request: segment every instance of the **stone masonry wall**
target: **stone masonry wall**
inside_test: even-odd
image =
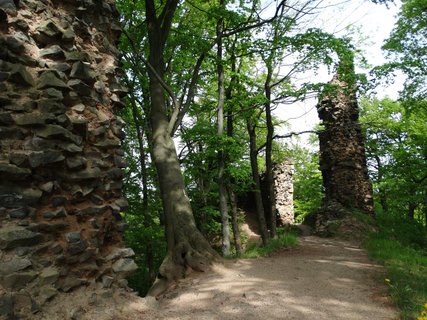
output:
[[[120,212],[126,208],[127,202],[121,195],[123,168],[127,166],[120,148],[124,123],[114,112],[124,105],[119,99],[127,92],[119,83],[120,71],[116,43],[120,34],[117,11],[113,0],[70,0],[66,1],[48,0],[0,0],[0,318],[14,318],[21,314],[32,319],[31,314],[42,313],[44,304],[56,296],[84,285],[92,285],[97,288],[126,287],[125,276],[137,268],[132,259],[133,251],[124,247],[121,237],[127,226],[120,221]]]
[[[294,168],[293,163],[288,162],[284,162],[275,166],[273,172],[275,185],[276,207],[276,215],[278,222],[278,226],[282,225],[294,223],[293,191],[293,183],[292,179]]]
[[[369,215],[373,215],[373,197],[372,186],[369,180],[364,147],[364,141],[358,117],[358,108],[355,90],[351,89],[345,81],[340,79],[340,75],[336,75],[330,83],[336,85],[340,88],[335,95],[328,95],[322,98],[317,107],[319,116],[325,129],[319,133],[320,153],[320,169],[322,173],[326,196],[325,201],[335,201],[348,208],[356,208]]]

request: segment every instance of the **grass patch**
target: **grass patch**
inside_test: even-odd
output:
[[[417,224],[417,222],[404,216],[390,214],[386,216],[382,214],[377,217],[379,231],[364,242],[364,247],[367,249],[371,259],[379,261],[385,266],[386,272],[384,279],[388,286],[388,291],[395,305],[399,309],[401,319],[416,319],[419,317],[424,318],[423,312],[427,313],[426,307],[427,299],[427,253],[425,244],[427,239],[427,233],[424,227]]]
[[[280,248],[285,247],[295,246],[298,244],[297,237],[294,233],[290,232],[278,232],[278,239],[269,239],[269,244],[266,246],[260,246],[256,243],[250,243],[243,253],[234,257],[239,258],[256,258],[267,255],[275,251]]]

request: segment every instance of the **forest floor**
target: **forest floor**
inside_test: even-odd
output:
[[[152,297],[131,299],[121,308],[123,313],[116,313],[114,319],[168,319],[173,320],[258,319],[398,319],[397,311],[391,306],[390,299],[384,294],[387,289],[381,276],[382,268],[368,259],[366,252],[354,244],[342,240],[321,238],[313,236],[299,237],[299,247],[285,248],[269,256],[254,259],[223,260],[206,273],[194,273],[186,279],[180,281],[166,293],[156,299]]]

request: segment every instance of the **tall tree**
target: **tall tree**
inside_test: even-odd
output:
[[[175,11],[178,4],[178,0],[167,0],[160,12],[153,0],[145,0],[146,19],[148,30],[149,54],[148,62],[149,66],[151,109],[150,120],[153,133],[153,146],[152,157],[157,169],[160,190],[166,221],[167,254],[159,270],[159,274],[149,294],[155,295],[164,290],[170,281],[184,277],[189,267],[195,270],[202,271],[206,270],[210,262],[216,255],[207,241],[196,227],[190,203],[185,191],[185,186],[173,139],[171,135],[175,124],[173,119],[168,118],[166,103],[164,75],[166,68],[164,57],[165,46],[169,35]]]

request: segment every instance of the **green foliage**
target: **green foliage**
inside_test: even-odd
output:
[[[396,71],[400,71],[407,75],[404,89],[401,93],[401,97],[406,101],[411,100],[427,99],[426,83],[427,69],[427,48],[426,44],[427,40],[427,8],[425,0],[402,0],[402,5],[398,16],[398,20],[388,39],[385,42],[382,49],[386,51],[390,62],[373,70],[378,76],[387,76],[392,79]]]
[[[364,129],[366,140],[365,146],[370,172],[374,187],[375,197],[382,204],[382,210],[395,212],[406,213],[424,224],[426,223],[427,207],[426,199],[427,183],[427,109],[415,108],[410,113],[402,104],[386,98],[382,100],[374,99],[362,99],[361,108],[361,121],[364,125]]]
[[[401,314],[401,319],[414,319],[423,311],[423,305],[427,300],[427,231],[424,227],[398,212],[393,214],[377,213],[378,232],[371,235],[369,239],[365,241],[364,246],[368,251],[371,258],[379,261],[385,265],[386,273],[384,277],[389,287],[389,292],[395,304],[399,309]]]

